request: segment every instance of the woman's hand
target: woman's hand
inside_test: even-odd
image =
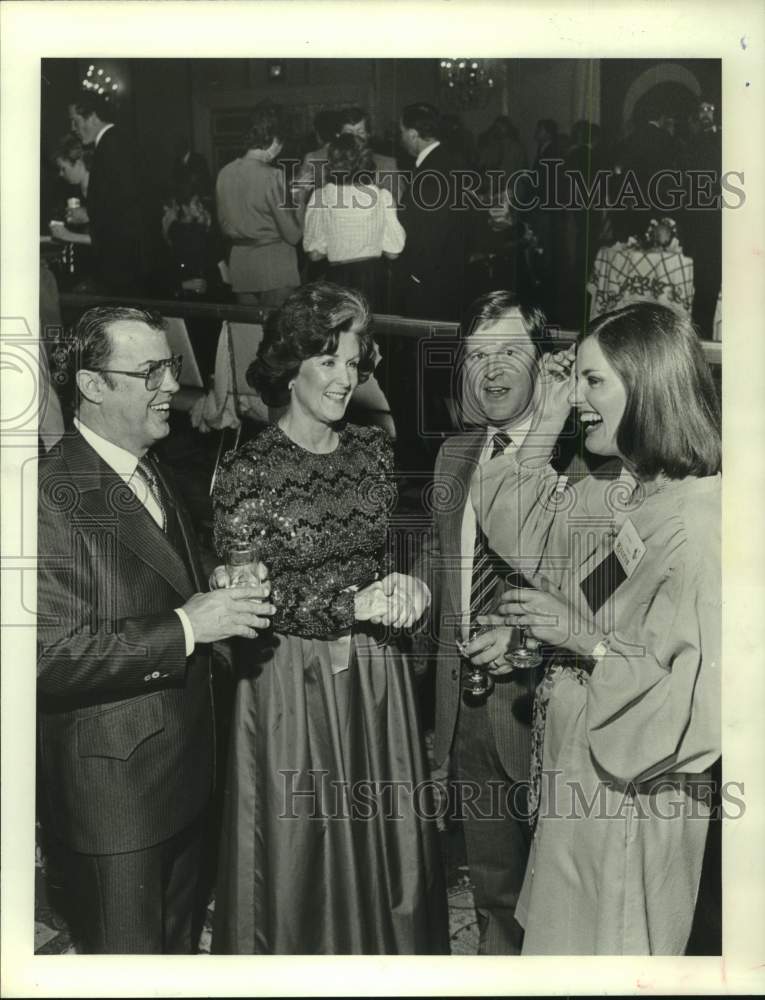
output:
[[[393,573],[361,590],[355,596],[355,620],[368,620],[374,623],[397,628],[409,628],[422,617],[430,603],[430,592],[424,583],[416,578],[397,573]]]
[[[591,618],[585,618],[556,591],[549,592],[528,588],[520,588],[503,592],[498,609],[506,625],[523,626],[536,638],[544,643],[565,648],[587,657],[596,645],[605,638],[604,634],[596,629]]]
[[[421,619],[430,605],[431,597],[429,589],[419,578],[397,573],[391,573],[381,581],[384,592],[393,599],[397,600],[400,606],[400,611],[395,617],[389,616],[389,620],[382,618],[379,623],[397,628],[410,628]]]
[[[81,206],[66,209],[66,222],[70,225],[86,225],[90,222],[87,210]]]
[[[376,581],[355,593],[354,598],[354,604],[355,620],[360,621],[369,621],[378,622],[382,620],[383,616],[387,616],[389,608],[388,598],[384,592],[380,581]]]
[[[574,385],[576,348],[572,344],[567,350],[542,355],[539,365],[539,372],[535,388],[535,410],[538,422],[535,430],[558,434],[563,427],[570,411],[571,406],[569,398]]]
[[[478,624],[493,626],[471,639],[463,648],[465,654],[473,664],[485,666],[490,673],[497,676],[509,673],[515,668],[507,662],[506,655],[515,644],[516,630],[504,624],[504,618],[499,615],[488,615],[479,617]]]
[[[56,221],[52,221],[49,225],[49,229],[52,237],[57,240],[62,241],[69,241],[70,232],[63,223]]]

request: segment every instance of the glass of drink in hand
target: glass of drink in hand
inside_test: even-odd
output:
[[[492,690],[494,686],[494,680],[488,671],[486,665],[479,665],[469,661],[470,669],[463,682],[463,690],[475,698],[481,698],[487,696]],[[466,649],[470,641],[488,629],[474,622],[470,625],[467,643],[457,639],[456,645],[462,657],[469,660]]]
[[[243,544],[230,547],[226,553],[225,566],[230,580],[229,587],[246,586],[260,586],[260,581],[257,571],[256,562],[256,554],[254,548],[248,544]]]
[[[514,668],[519,669],[532,669],[538,666],[542,663],[543,659],[542,655],[539,651],[539,647],[534,639],[535,646],[529,646],[529,635],[528,628],[524,626],[518,626],[519,634],[519,645],[508,652],[507,659]]]

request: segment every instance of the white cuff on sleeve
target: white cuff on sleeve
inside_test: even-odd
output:
[[[605,639],[598,642],[592,650],[590,655],[597,664],[609,651],[609,644],[607,636]]]
[[[187,658],[193,654],[195,646],[195,639],[192,626],[187,614],[182,608],[175,609],[175,612],[179,618],[183,628],[185,640],[185,650]]]

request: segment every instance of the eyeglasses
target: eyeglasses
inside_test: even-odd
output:
[[[120,374],[144,379],[146,388],[149,392],[159,388],[163,384],[166,370],[170,370],[173,379],[177,381],[181,372],[183,360],[183,355],[174,355],[172,357],[151,363],[145,371],[134,372],[122,370],[104,369],[90,369],[93,371],[104,374]]]

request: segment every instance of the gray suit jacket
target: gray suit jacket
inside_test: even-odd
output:
[[[445,442],[436,458],[433,495],[439,498],[438,508],[434,511],[432,529],[428,547],[419,560],[415,571],[431,588],[432,600],[430,637],[437,647],[435,730],[435,756],[438,764],[444,761],[452,745],[462,695],[461,660],[456,647],[461,609],[461,533],[463,516],[471,482],[485,438],[485,430],[457,435]],[[495,687],[486,702],[497,751],[508,774],[515,780],[526,780],[529,772],[531,711],[534,690],[539,678],[538,671],[517,671],[496,679]],[[505,587],[499,580],[494,597],[496,603]]]

